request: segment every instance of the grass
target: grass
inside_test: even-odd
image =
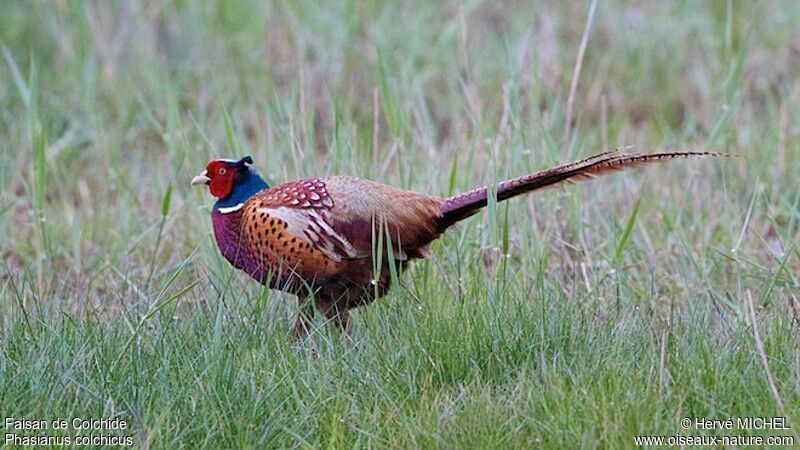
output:
[[[565,112],[589,4],[539,5],[522,2],[173,2],[22,2],[6,4],[0,19],[0,134],[4,164],[0,165],[0,230],[3,267],[0,271],[0,416],[39,419],[122,417],[136,447],[627,448],[637,435],[787,435],[800,440],[800,347],[798,340],[800,269],[800,136],[797,44],[800,10],[794,3],[700,2],[599,2],[588,40],[571,112]],[[304,176],[351,173],[406,188],[445,195],[630,143],[640,149],[710,149],[740,155],[728,160],[676,162],[497,204],[452,230],[433,246],[433,259],[415,263],[386,298],[354,314],[352,341],[318,321],[310,342],[296,344],[286,336],[297,307],[293,297],[264,289],[229,267],[216,249],[210,230],[208,195],[187,185],[212,157],[252,155],[270,183]],[[720,418],[786,416],[790,430],[685,431],[678,425],[682,417]]]

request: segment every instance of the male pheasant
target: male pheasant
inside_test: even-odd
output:
[[[315,307],[305,300],[312,295],[317,307],[332,322],[343,328],[347,327],[350,309],[370,302],[386,293],[390,286],[388,264],[393,263],[400,272],[410,260],[429,256],[428,245],[452,225],[474,214],[487,204],[488,188],[482,187],[447,198],[412,192],[352,176],[335,176],[291,181],[271,187],[252,169],[252,158],[248,156],[239,160],[219,159],[210,161],[205,169],[191,181],[191,185],[208,185],[210,193],[217,199],[211,214],[215,238],[222,255],[235,267],[244,271],[261,284],[298,295],[301,307],[293,332],[300,338],[308,333]],[[712,156],[719,154],[704,152],[676,152],[649,154],[622,154],[607,152],[575,162],[499,183],[496,187],[497,202],[563,182],[571,182],[666,159]],[[383,254],[378,277],[373,276],[377,254]],[[376,242],[392,242],[378,251]]]

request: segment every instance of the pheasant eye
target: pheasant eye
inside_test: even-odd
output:
[[[220,175],[225,175],[227,172],[228,171],[224,168],[219,168],[218,173]]]

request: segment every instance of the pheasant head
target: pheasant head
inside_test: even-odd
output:
[[[218,199],[214,205],[213,210],[223,212],[232,208],[239,208],[251,197],[258,192],[269,187],[267,183],[252,169],[253,160],[249,155],[239,160],[225,159],[211,160],[203,171],[192,179],[191,185],[208,185],[209,193]]]

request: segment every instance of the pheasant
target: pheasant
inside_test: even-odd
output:
[[[248,156],[241,159],[218,159],[210,161],[205,170],[191,180],[191,185],[207,185],[211,195],[217,198],[211,213],[214,235],[221,254],[235,267],[244,271],[261,284],[297,295],[300,303],[300,310],[292,333],[299,338],[307,335],[315,310],[308,298],[313,297],[316,307],[334,324],[346,330],[349,320],[349,310],[369,303],[387,293],[391,282],[389,264],[394,264],[399,274],[412,259],[429,257],[429,244],[456,223],[471,216],[487,205],[488,187],[482,187],[450,197],[439,197],[409,191],[352,176],[336,176],[291,181],[271,187],[254,171],[252,158]],[[669,159],[717,156],[721,154],[706,152],[675,152],[648,154],[621,154],[611,151],[550,169],[501,182],[495,188],[497,202],[561,183],[589,179],[599,175]]]

